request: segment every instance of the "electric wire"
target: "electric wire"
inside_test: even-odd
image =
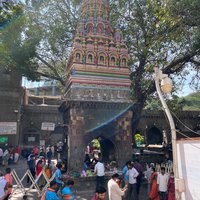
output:
[[[193,137],[193,138],[188,136],[185,134],[181,132],[176,129],[176,132],[187,138],[192,141],[196,141],[193,139],[197,137]],[[178,119],[178,118],[171,110],[170,112],[174,115],[175,115],[176,119],[177,119],[183,124],[181,125],[183,125],[190,130],[192,130],[190,128],[186,126],[183,122],[180,121],[180,119]],[[188,144],[200,150],[200,147],[197,146],[193,144],[190,143]],[[200,134],[194,131],[191,131],[194,133],[198,135],[200,135]],[[168,119],[166,114],[164,111],[165,118]],[[163,111],[165,109],[161,107],[160,107]],[[199,139],[198,140],[199,142]]]
[[[190,140],[193,141],[197,141],[193,139],[195,138],[192,138],[179,131],[176,130],[176,132],[184,136]],[[197,146],[193,144],[190,143],[188,144],[200,150],[200,147]]]
[[[197,132],[193,130],[183,123],[177,116],[173,111],[169,110],[176,119],[187,129],[193,133],[195,133],[195,134],[200,136],[200,133]],[[163,107],[159,106],[161,110],[162,109],[164,112],[165,118],[168,119],[165,112]]]
[[[170,111],[177,120],[186,128],[192,132],[198,135],[200,135],[200,133],[197,132],[193,130],[183,123],[177,116],[174,112]]]

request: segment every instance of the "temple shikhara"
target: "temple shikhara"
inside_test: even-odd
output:
[[[128,51],[119,30],[115,30],[113,29],[109,20],[109,2],[105,0],[84,0],[81,9],[80,21],[77,28],[72,51],[67,67],[68,81],[66,87],[66,98],[70,100],[84,100],[124,102],[130,102],[130,84],[128,64],[129,58]]]
[[[68,155],[69,168],[81,169],[83,163],[85,150],[88,144],[95,138],[101,138],[101,150],[104,162],[116,161],[120,165],[131,158],[132,151],[131,144],[132,140],[131,135],[131,124],[132,112],[129,110],[132,105],[130,98],[131,93],[130,90],[131,82],[129,78],[129,70],[128,66],[129,60],[129,55],[120,30],[113,28],[110,22],[110,8],[109,1],[105,0],[83,0],[80,10],[80,19],[77,27],[71,54],[66,67],[67,74],[67,78],[65,96],[65,102],[60,106],[60,110],[63,114],[63,119],[68,128],[67,137],[69,150]]]

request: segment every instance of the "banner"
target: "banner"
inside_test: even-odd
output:
[[[7,135],[16,134],[17,132],[17,122],[0,122],[0,135]]]
[[[186,139],[177,141],[177,147],[178,165],[179,177],[184,179],[185,183],[185,187],[186,191],[182,194],[182,200],[199,200],[200,198],[200,169],[199,171],[200,163],[200,138],[192,138],[192,140],[190,139]]]
[[[55,129],[55,123],[45,122],[43,122],[41,128],[41,130],[50,131],[54,131]]]

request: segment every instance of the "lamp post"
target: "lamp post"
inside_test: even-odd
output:
[[[157,67],[154,68],[155,75],[154,80],[155,78],[155,83],[157,92],[165,112],[169,121],[171,132],[172,142],[173,160],[173,167],[175,179],[176,194],[176,199],[180,199],[179,195],[177,183],[178,183],[176,180],[179,180],[178,169],[177,151],[176,136],[176,130],[174,121],[167,105],[163,97],[161,90],[165,93],[170,93],[172,89],[172,81],[168,76],[167,74],[163,74],[161,70]],[[161,88],[160,87],[161,84]]]

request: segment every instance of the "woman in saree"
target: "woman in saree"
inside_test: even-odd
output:
[[[158,188],[157,179],[157,175],[158,175],[154,167],[152,169],[153,172],[152,172],[150,180],[151,184],[151,190],[149,194],[149,199],[152,200],[159,200]]]
[[[175,187],[174,178],[174,174],[172,171],[170,174],[170,177],[168,181],[168,200],[175,200]]]

